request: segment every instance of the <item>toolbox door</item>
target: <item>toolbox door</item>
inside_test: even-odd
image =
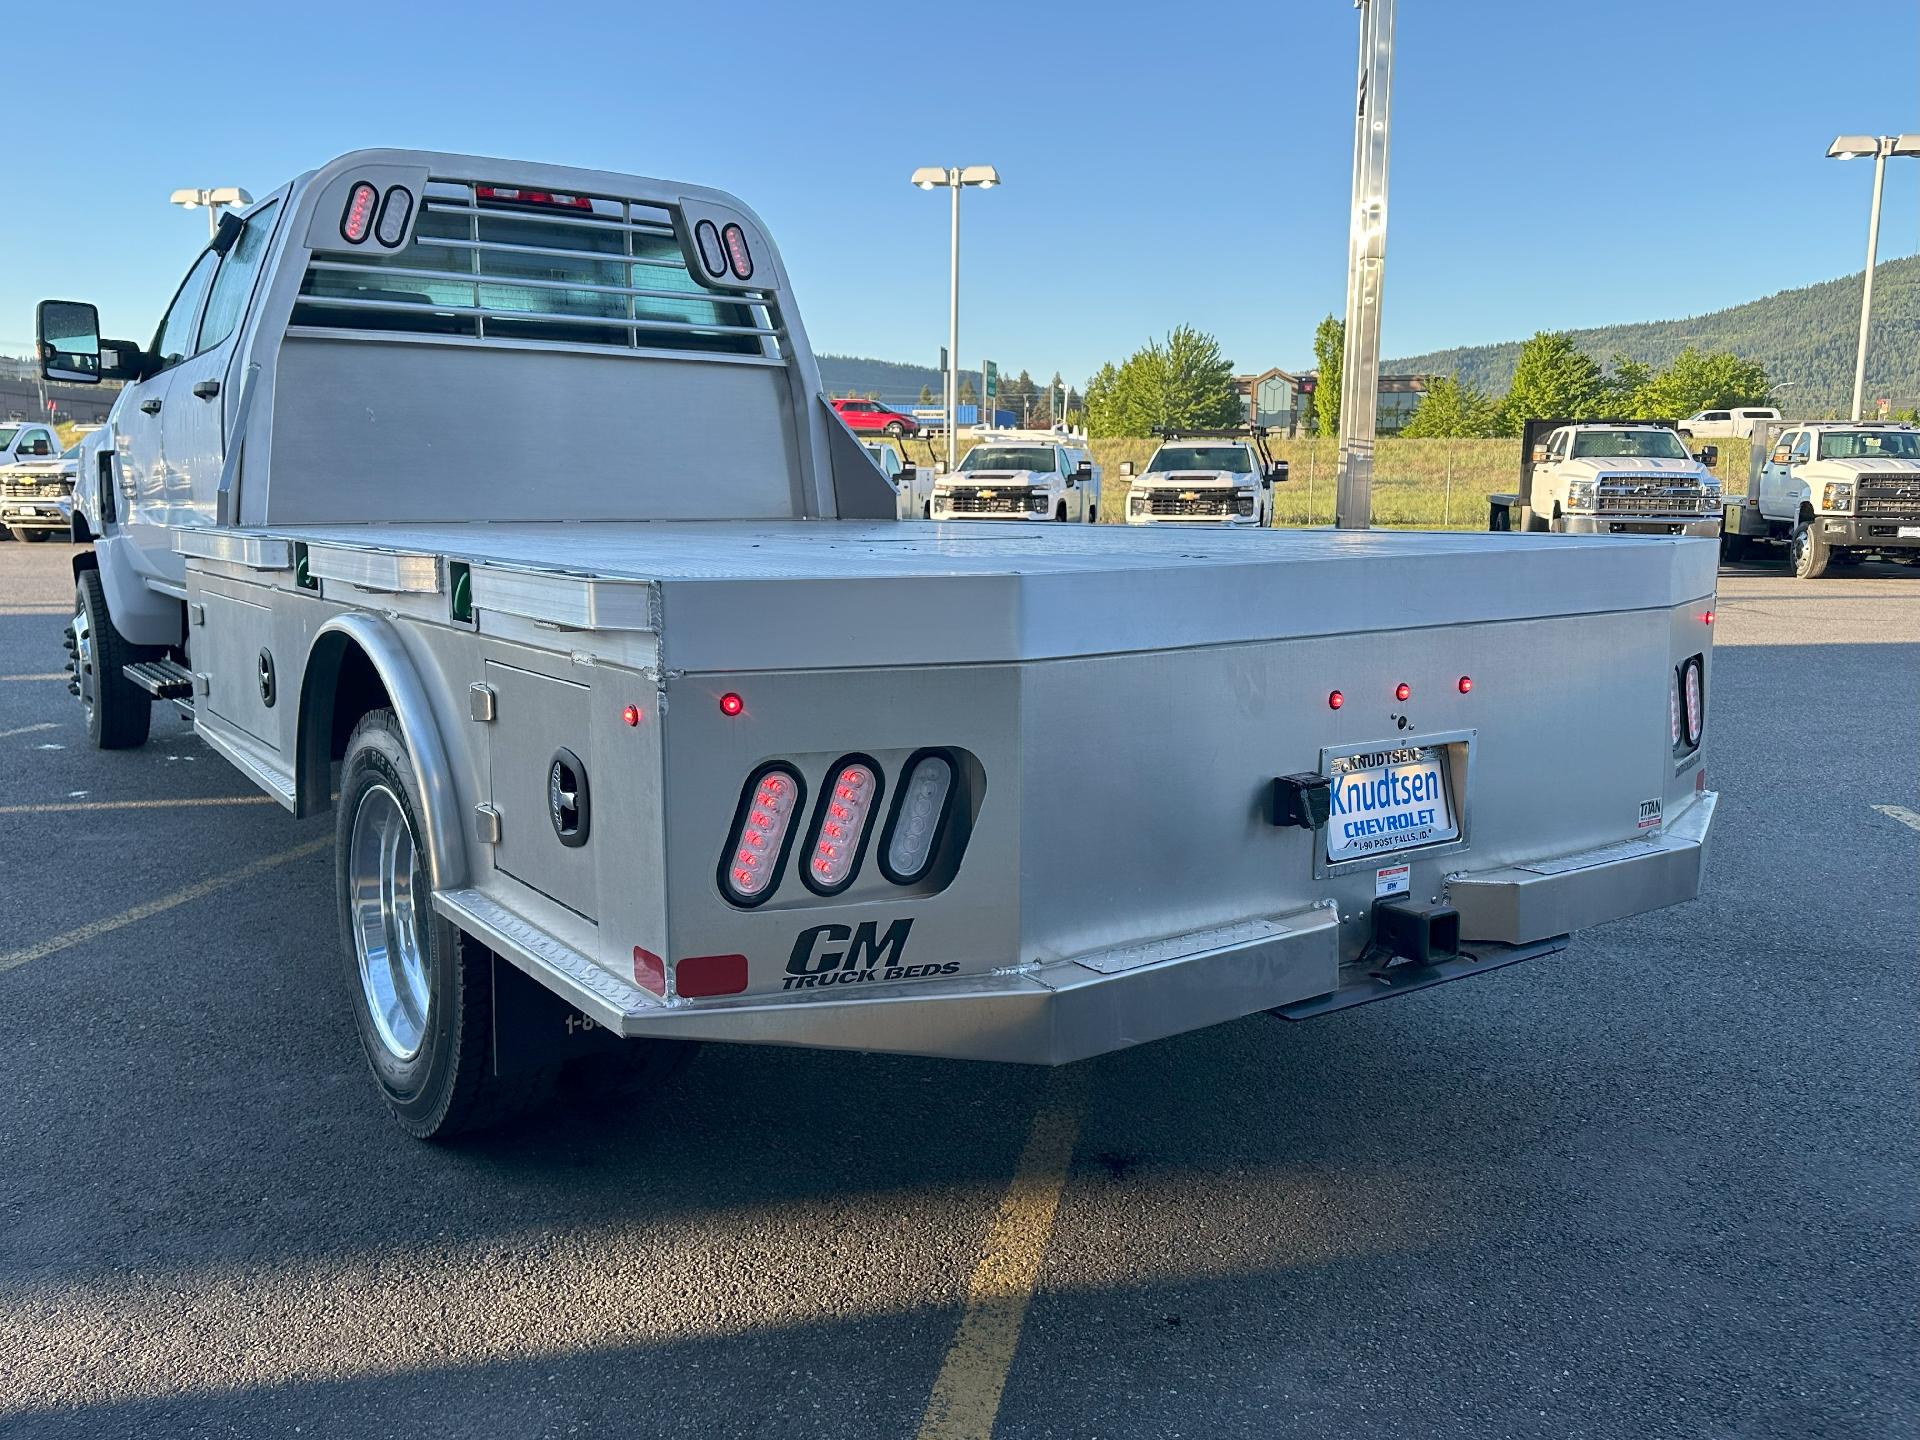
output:
[[[496,868],[590,920],[598,918],[594,847],[600,840],[593,803],[595,778],[590,729],[590,687],[488,661],[485,676],[495,695],[496,717],[489,729],[489,800],[500,816],[500,833],[493,855]]]

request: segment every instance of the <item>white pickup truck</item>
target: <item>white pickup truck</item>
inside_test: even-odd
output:
[[[92,304],[47,300],[37,315],[42,370],[50,379],[126,381],[75,569],[74,687],[103,750],[140,744],[155,699],[181,706],[204,742],[295,815],[335,813],[339,974],[376,1087],[410,1134],[451,1136],[569,1082],[613,1087],[707,1039],[1056,1064],[1267,1010],[1299,1020],[1563,949],[1570,930],[1692,898],[1715,802],[1702,768],[1711,711],[1711,543],[1449,534],[1254,533],[900,524],[893,490],[829,407],[780,255],[754,212],[724,192],[623,174],[408,150],[357,150],[222,218],[148,344],[103,341]],[[313,936],[258,938],[313,960]]]
[[[11,539],[35,541],[66,537],[70,534],[74,487],[83,441],[79,436],[64,452],[49,453],[46,438],[53,433],[44,426],[23,427],[20,433],[31,438],[14,452],[21,457],[0,465],[0,527]]]
[[[1121,473],[1131,480],[1125,507],[1125,522],[1135,525],[1213,523],[1264,528],[1272,522],[1272,484],[1287,479],[1287,463],[1273,460],[1267,446],[1265,427],[1243,427],[1233,430],[1169,433],[1137,478],[1131,462],[1122,462]]]
[[[863,447],[896,490],[898,519],[931,519],[931,499],[934,486],[932,467],[911,464],[904,460],[893,440],[861,441]]]
[[[1781,421],[1767,425],[1754,436],[1746,493],[1726,497],[1722,549],[1728,560],[1746,559],[1755,545],[1772,544],[1784,547],[1797,578],[1820,578],[1830,567],[1851,565],[1868,554],[1920,563],[1920,428],[1905,423]]]
[[[931,518],[938,520],[1031,520],[1096,523],[1099,512],[1103,470],[1094,460],[1084,438],[1064,432],[1032,431],[986,432],[953,473],[935,478],[931,499]]]
[[[1708,446],[1692,455],[1671,425],[1640,421],[1570,421],[1531,419],[1523,426],[1519,491],[1490,496],[1490,528],[1577,534],[1718,536],[1720,528],[1721,489],[1712,471],[1718,460],[1718,447]]]

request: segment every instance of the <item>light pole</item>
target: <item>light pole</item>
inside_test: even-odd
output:
[[[948,365],[945,380],[945,398],[947,441],[947,468],[950,473],[957,465],[957,404],[959,359],[957,341],[958,301],[959,198],[962,189],[971,186],[988,190],[1001,182],[997,170],[987,164],[962,167],[922,167],[915,170],[909,180],[917,187],[928,192],[944,186],[951,190],[951,246]]]
[[[253,199],[245,189],[237,187],[221,187],[209,189],[184,188],[173,190],[169,202],[189,210],[200,207],[207,208],[210,239],[217,233],[219,211],[225,207],[250,205]]]
[[[1920,156],[1920,133],[1894,136],[1846,135],[1837,137],[1827,152],[1828,158],[1849,159],[1871,156],[1875,160],[1866,263],[1850,419],[1861,420],[1870,317],[1886,158],[1891,155]]]
[[[1341,388],[1339,452],[1334,523],[1340,529],[1367,529],[1370,524],[1370,491],[1377,421],[1380,324],[1385,241],[1389,144],[1389,107],[1394,44],[1395,0],[1353,0],[1360,15],[1360,44],[1356,106],[1348,280]]]

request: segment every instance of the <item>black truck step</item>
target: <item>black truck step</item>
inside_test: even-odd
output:
[[[169,700],[190,699],[194,692],[194,673],[170,658],[129,664],[122,667],[122,673],[130,682],[156,699]]]

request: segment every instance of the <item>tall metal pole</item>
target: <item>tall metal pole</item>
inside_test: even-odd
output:
[[[1874,177],[1860,322],[1852,398],[1851,419],[1858,422],[1862,417],[1864,387],[1871,309],[1877,254],[1877,239],[1880,219],[1886,158],[1891,147],[1889,138],[1879,138],[1876,145]]]
[[[1370,489],[1377,418],[1380,320],[1386,216],[1389,121],[1395,0],[1354,0],[1361,19],[1350,231],[1349,265],[1341,394],[1340,448],[1334,523],[1340,528],[1366,529],[1370,522]]]
[[[959,228],[961,184],[959,168],[952,168],[949,173],[949,184],[951,191],[951,248],[949,336],[947,389],[948,395],[947,418],[947,469],[950,474],[957,466],[957,419],[959,362],[958,357]]]

